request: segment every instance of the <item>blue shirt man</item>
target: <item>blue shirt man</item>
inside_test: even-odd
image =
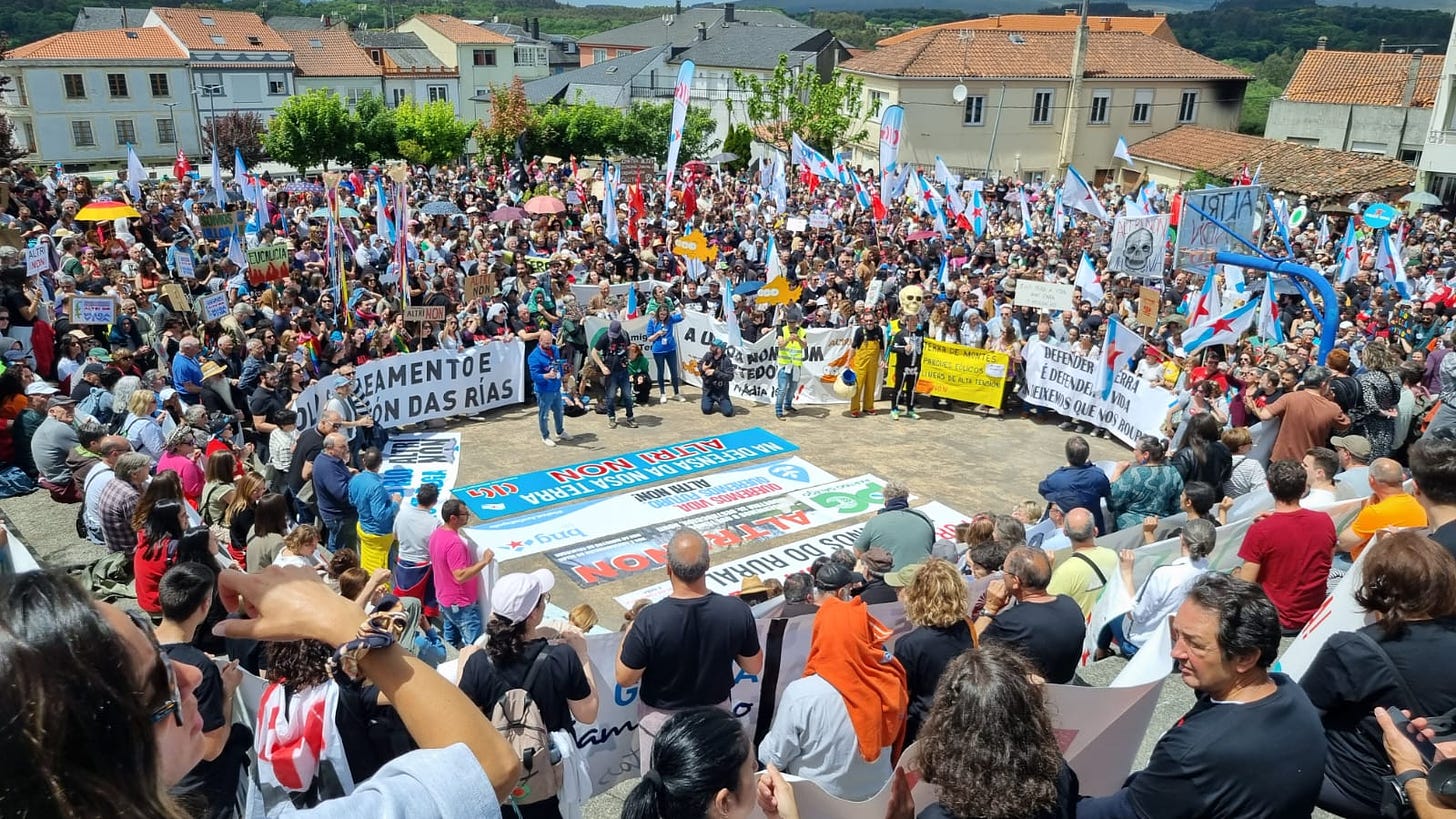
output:
[[[178,353],[174,356],[171,369],[173,385],[183,403],[194,404],[200,400],[199,395],[203,389],[203,377],[199,355],[202,346],[196,337],[187,336],[181,340]]]
[[[1086,439],[1080,436],[1073,436],[1064,444],[1068,465],[1058,468],[1039,483],[1038,492],[1046,501],[1056,504],[1064,513],[1076,508],[1083,508],[1092,513],[1098,532],[1105,535],[1109,530],[1103,520],[1101,500],[1110,497],[1110,482],[1106,474],[1098,467],[1090,462],[1090,449]]]
[[[528,355],[527,366],[534,387],[538,409],[538,424],[543,444],[553,448],[557,443],[550,438],[547,418],[549,412],[554,418],[557,440],[569,440],[569,436],[564,432],[564,407],[561,380],[564,363],[554,342],[554,335],[548,330],[542,330],[537,339],[537,347]]]

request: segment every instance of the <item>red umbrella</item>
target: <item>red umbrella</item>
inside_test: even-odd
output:
[[[526,202],[524,208],[528,213],[537,214],[552,214],[564,212],[567,207],[563,201],[554,197],[542,195],[534,197]]]
[[[924,240],[933,238],[938,234],[933,230],[921,230],[907,234],[906,239],[912,241]]]
[[[490,213],[488,218],[494,222],[509,222],[527,218],[528,215],[526,211],[520,208],[512,206],[504,206],[496,209]]]

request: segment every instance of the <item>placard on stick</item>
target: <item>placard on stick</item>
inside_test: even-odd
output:
[[[274,243],[248,249],[246,253],[248,265],[247,277],[250,284],[257,285],[286,278],[289,271],[289,249],[287,245]]]
[[[1155,328],[1158,319],[1161,301],[1161,294],[1155,289],[1150,287],[1142,286],[1139,291],[1138,309],[1136,319],[1138,324],[1150,328]]]
[[[170,309],[176,312],[190,312],[191,304],[184,289],[176,281],[162,285],[161,290],[161,297],[166,300]]]
[[[113,297],[88,297],[76,296],[71,301],[71,310],[70,323],[78,325],[109,325],[115,322],[117,303]]]
[[[446,308],[440,304],[431,306],[414,306],[406,307],[403,312],[406,321],[415,322],[439,322],[445,319]]]
[[[467,302],[472,302],[481,299],[489,298],[494,288],[493,274],[487,272],[466,277],[464,281],[464,297]]]
[[[229,314],[228,295],[226,291],[222,291],[203,296],[198,301],[198,313],[204,320],[209,322],[217,320]]]

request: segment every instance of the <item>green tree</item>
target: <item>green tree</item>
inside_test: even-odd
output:
[[[457,118],[452,104],[444,100],[438,100],[421,105],[405,99],[394,111],[397,154],[412,163],[432,167],[452,161],[463,155],[474,126]]]
[[[202,133],[204,151],[210,151],[216,138],[218,156],[231,162],[236,150],[241,151],[245,161],[250,167],[265,158],[264,137],[267,129],[263,118],[255,112],[244,112],[230,111],[205,124]]]
[[[397,133],[394,111],[388,108],[382,97],[369,92],[358,101],[350,118],[351,137],[348,149],[341,153],[340,160],[356,167],[361,167],[378,161],[398,158]]]
[[[564,158],[573,154],[581,158],[610,156],[618,152],[622,144],[625,117],[620,110],[585,101],[574,104],[553,103],[536,107],[531,127],[526,142],[531,153],[543,155],[553,154]]]
[[[291,97],[279,107],[269,129],[263,138],[264,146],[273,159],[304,172],[311,167],[326,164],[329,160],[348,155],[352,141],[350,116],[342,100],[332,90],[317,89]]]
[[[750,121],[767,129],[775,143],[787,147],[793,134],[797,134],[811,146],[830,156],[836,147],[864,140],[869,133],[864,124],[864,116],[878,114],[879,102],[871,102],[871,110],[865,111],[866,100],[861,79],[836,69],[827,81],[809,66],[797,71],[790,69],[787,55],[781,55],[772,75],[766,79],[739,71],[734,72],[735,83],[746,92],[744,107]]]
[[[518,141],[532,129],[535,113],[526,98],[523,82],[520,77],[515,77],[509,86],[491,85],[490,90],[490,102],[491,114],[489,122],[476,125],[475,135],[481,149],[480,155],[482,160],[493,159],[513,154]]]
[[[724,141],[723,148],[725,152],[735,154],[738,158],[723,166],[732,173],[737,174],[747,167],[752,148],[752,131],[746,124],[737,124],[730,127]]]
[[[621,149],[625,153],[638,156],[653,157],[660,161],[666,160],[671,129],[672,102],[659,103],[636,102],[625,116]],[[720,142],[712,137],[717,123],[705,108],[689,106],[684,122],[683,141],[679,156],[680,162],[705,156],[717,148]]]

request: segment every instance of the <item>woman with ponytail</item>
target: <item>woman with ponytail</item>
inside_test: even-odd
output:
[[[766,804],[759,796],[760,787],[755,785],[755,761],[750,740],[738,719],[719,708],[703,707],[679,711],[664,723],[652,748],[650,768],[625,799],[621,819],[743,819],[752,813],[756,800],[769,818],[796,819],[791,793],[774,771],[769,776],[776,782],[770,791],[773,801]]]

